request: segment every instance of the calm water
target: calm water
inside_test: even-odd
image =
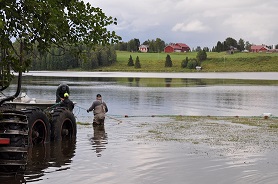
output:
[[[57,143],[31,149],[29,155],[29,163],[26,173],[13,178],[5,178],[0,182],[13,183],[121,183],[155,183],[164,184],[173,183],[177,184],[190,183],[278,183],[278,175],[277,150],[275,149],[266,154],[256,153],[243,157],[237,154],[219,157],[213,154],[213,149],[208,145],[193,145],[189,143],[174,141],[169,142],[145,141],[135,137],[140,136],[142,129],[138,128],[146,122],[159,123],[167,123],[171,119],[163,117],[151,117],[155,115],[242,116],[260,116],[264,113],[270,113],[274,116],[278,116],[278,73],[251,73],[248,78],[248,73],[212,74],[207,75],[200,73],[183,75],[179,74],[153,74],[147,75],[112,73],[85,73],[81,75],[77,73],[34,73],[30,76],[24,77],[22,92],[26,92],[29,97],[41,99],[55,99],[55,91],[58,85],[63,82],[68,83],[71,90],[71,99],[77,103],[74,112],[78,122],[91,122],[93,116],[85,111],[91,104],[97,93],[101,93],[108,106],[109,110],[104,129],[95,129],[91,126],[78,125],[77,139],[73,142]],[[4,95],[13,94],[16,86],[14,83]]]

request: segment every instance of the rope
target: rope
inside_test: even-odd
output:
[[[74,106],[78,107],[79,107],[79,108],[87,111],[88,110],[80,106],[76,105]]]
[[[118,121],[120,124],[122,121],[116,118],[114,118],[106,114],[105,115],[105,116],[111,119]],[[86,111],[88,110],[80,106],[76,105],[76,107],[80,107],[78,108],[85,110]]]
[[[53,108],[54,107],[60,104],[62,102],[57,102],[59,103],[56,103],[53,105],[45,109],[44,111],[46,111]]]

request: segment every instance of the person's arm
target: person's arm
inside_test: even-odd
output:
[[[108,108],[105,102],[103,102],[103,104],[105,107],[105,112],[108,112]]]
[[[92,111],[95,107],[95,102],[93,102],[93,103],[89,109],[86,111],[88,112]]]

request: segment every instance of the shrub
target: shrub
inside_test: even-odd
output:
[[[134,66],[134,64],[131,54],[128,61],[128,66]]]
[[[135,68],[141,68],[141,66],[140,61],[138,55],[136,58],[135,64]]]
[[[197,65],[198,67],[198,63],[196,59],[190,59],[187,65],[187,68],[191,69],[195,69],[196,67]]]
[[[184,68],[186,68],[188,63],[188,57],[186,57],[181,63],[181,67]]]
[[[172,62],[171,58],[169,54],[167,54],[165,63],[165,67],[172,67]]]
[[[202,61],[206,60],[207,59],[207,55],[206,51],[202,50],[200,50],[199,52],[198,50],[197,57],[196,55],[197,60],[201,62]]]

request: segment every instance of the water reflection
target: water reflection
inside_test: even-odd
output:
[[[32,77],[30,76],[24,77],[22,91],[34,98],[55,99],[55,91],[58,85],[63,82],[68,83],[71,89],[71,99],[76,102],[81,109],[75,108],[76,116],[78,121],[88,121],[88,114],[81,108],[86,108],[90,106],[92,101],[97,93],[101,93],[110,107],[109,115],[123,116],[127,115],[132,116],[169,115],[198,115],[205,116],[209,115],[214,116],[259,116],[266,112],[278,116],[278,104],[275,102],[278,97],[278,80],[223,79],[185,78],[167,78],[166,74],[164,78],[146,78],[128,77],[124,78],[118,77],[40,77]],[[14,93],[16,85],[14,83],[8,90]]]
[[[72,159],[75,155],[76,143],[76,139],[72,139],[70,140],[65,140],[56,142],[52,142],[47,144],[41,145],[37,145],[33,147],[28,147],[28,160],[26,168],[24,172],[14,174],[4,173],[1,174],[0,177],[1,184],[18,184],[31,182],[35,182],[43,180],[42,177],[46,174],[46,170],[50,168],[56,168],[55,171],[60,171],[70,169]]]
[[[45,175],[46,169],[51,168],[57,168],[54,170],[59,171],[66,170],[70,168],[72,158],[75,156],[76,143],[76,139],[72,139],[74,140],[65,140],[56,142],[52,142],[48,144],[35,146],[34,147],[30,147],[28,151],[28,160],[27,167],[25,173],[25,180],[29,182],[32,182],[41,180],[40,176],[41,177]]]
[[[95,150],[97,157],[102,157],[101,152],[106,149],[106,146],[104,145],[108,144],[108,137],[106,132],[105,131],[104,123],[100,124],[95,124],[93,125],[93,129],[94,133],[92,138],[90,139],[93,147],[93,150]]]

